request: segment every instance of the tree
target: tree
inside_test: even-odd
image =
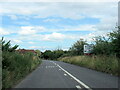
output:
[[[54,60],[60,57],[64,54],[64,51],[59,49],[52,51],[50,50],[46,50],[44,53],[43,52],[41,57],[46,59],[50,59]]]
[[[39,50],[35,50],[40,58],[41,55],[41,51]]]
[[[116,27],[117,30],[112,31],[114,32],[109,33],[109,38],[110,36],[111,43],[113,47],[114,52],[117,56],[118,57],[120,58],[120,26]]]
[[[71,51],[71,55],[82,55],[83,53],[83,49],[85,48],[83,48],[86,43],[87,45],[86,41],[85,41],[82,39],[79,40],[73,44],[71,48],[68,50]]]
[[[117,27],[117,30],[115,30],[107,34],[108,37],[105,37],[101,36],[95,37],[95,42],[94,49],[93,50],[95,54],[106,54],[104,55],[116,54],[119,58],[120,54],[120,27]]]
[[[101,54],[110,55],[111,54],[113,49],[111,43],[109,42],[109,38],[110,37],[106,38],[103,36],[99,36],[95,37],[95,44],[93,49],[93,53],[96,54]]]
[[[53,52],[50,50],[46,50],[42,55],[43,58],[48,59],[53,59]]]
[[[54,59],[56,59],[60,57],[64,54],[64,51],[59,49],[58,49],[54,51],[53,50],[54,55]]]
[[[2,51],[7,51],[11,52],[15,51],[16,48],[17,50],[18,45],[16,45],[12,47],[11,48],[10,40],[7,42],[6,43],[4,39],[3,36],[1,40],[2,44]]]

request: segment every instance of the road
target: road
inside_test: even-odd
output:
[[[81,89],[92,90],[94,88],[118,88],[118,77],[114,76],[113,76],[109,74],[104,73],[89,69],[74,65],[58,61],[43,60],[41,65],[35,70],[30,74],[15,87],[16,88],[67,88]]]

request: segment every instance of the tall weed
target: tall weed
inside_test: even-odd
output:
[[[95,70],[104,72],[115,75],[118,75],[118,58],[114,55],[107,56],[101,55],[103,56],[99,55],[96,55],[98,56],[78,56],[66,57],[60,58],[57,60],[62,61],[68,63],[69,63],[81,66],[88,68],[94,69]]]
[[[9,52],[5,51],[7,52],[4,51],[2,54],[2,62],[3,64],[2,68],[3,66],[2,74],[3,78],[2,79],[2,83],[3,81],[2,86],[4,88],[10,88],[18,81],[24,77],[30,72],[34,69],[39,65],[41,61],[37,56],[32,53],[29,53],[21,54],[17,52]]]

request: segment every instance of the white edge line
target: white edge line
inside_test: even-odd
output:
[[[58,67],[66,73],[76,81],[80,84],[86,88],[90,90],[93,90],[91,88],[82,82],[71,74],[67,71],[57,64]]]

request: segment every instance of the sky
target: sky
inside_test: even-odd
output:
[[[117,1],[105,2],[101,2],[97,0],[97,2],[92,2],[88,1],[84,2],[38,2],[33,1],[29,2],[28,1],[24,2],[16,2],[13,0],[11,2],[5,1],[7,2],[0,2],[0,31],[0,37],[4,37],[6,41],[11,40],[12,45],[14,45],[18,44],[20,49],[38,49],[42,51],[49,50],[54,50],[59,48],[64,50],[68,50],[76,41],[80,39],[87,40],[88,44],[93,42],[93,37],[101,35],[105,36],[108,33],[115,29],[116,23],[118,23],[118,3]]]

